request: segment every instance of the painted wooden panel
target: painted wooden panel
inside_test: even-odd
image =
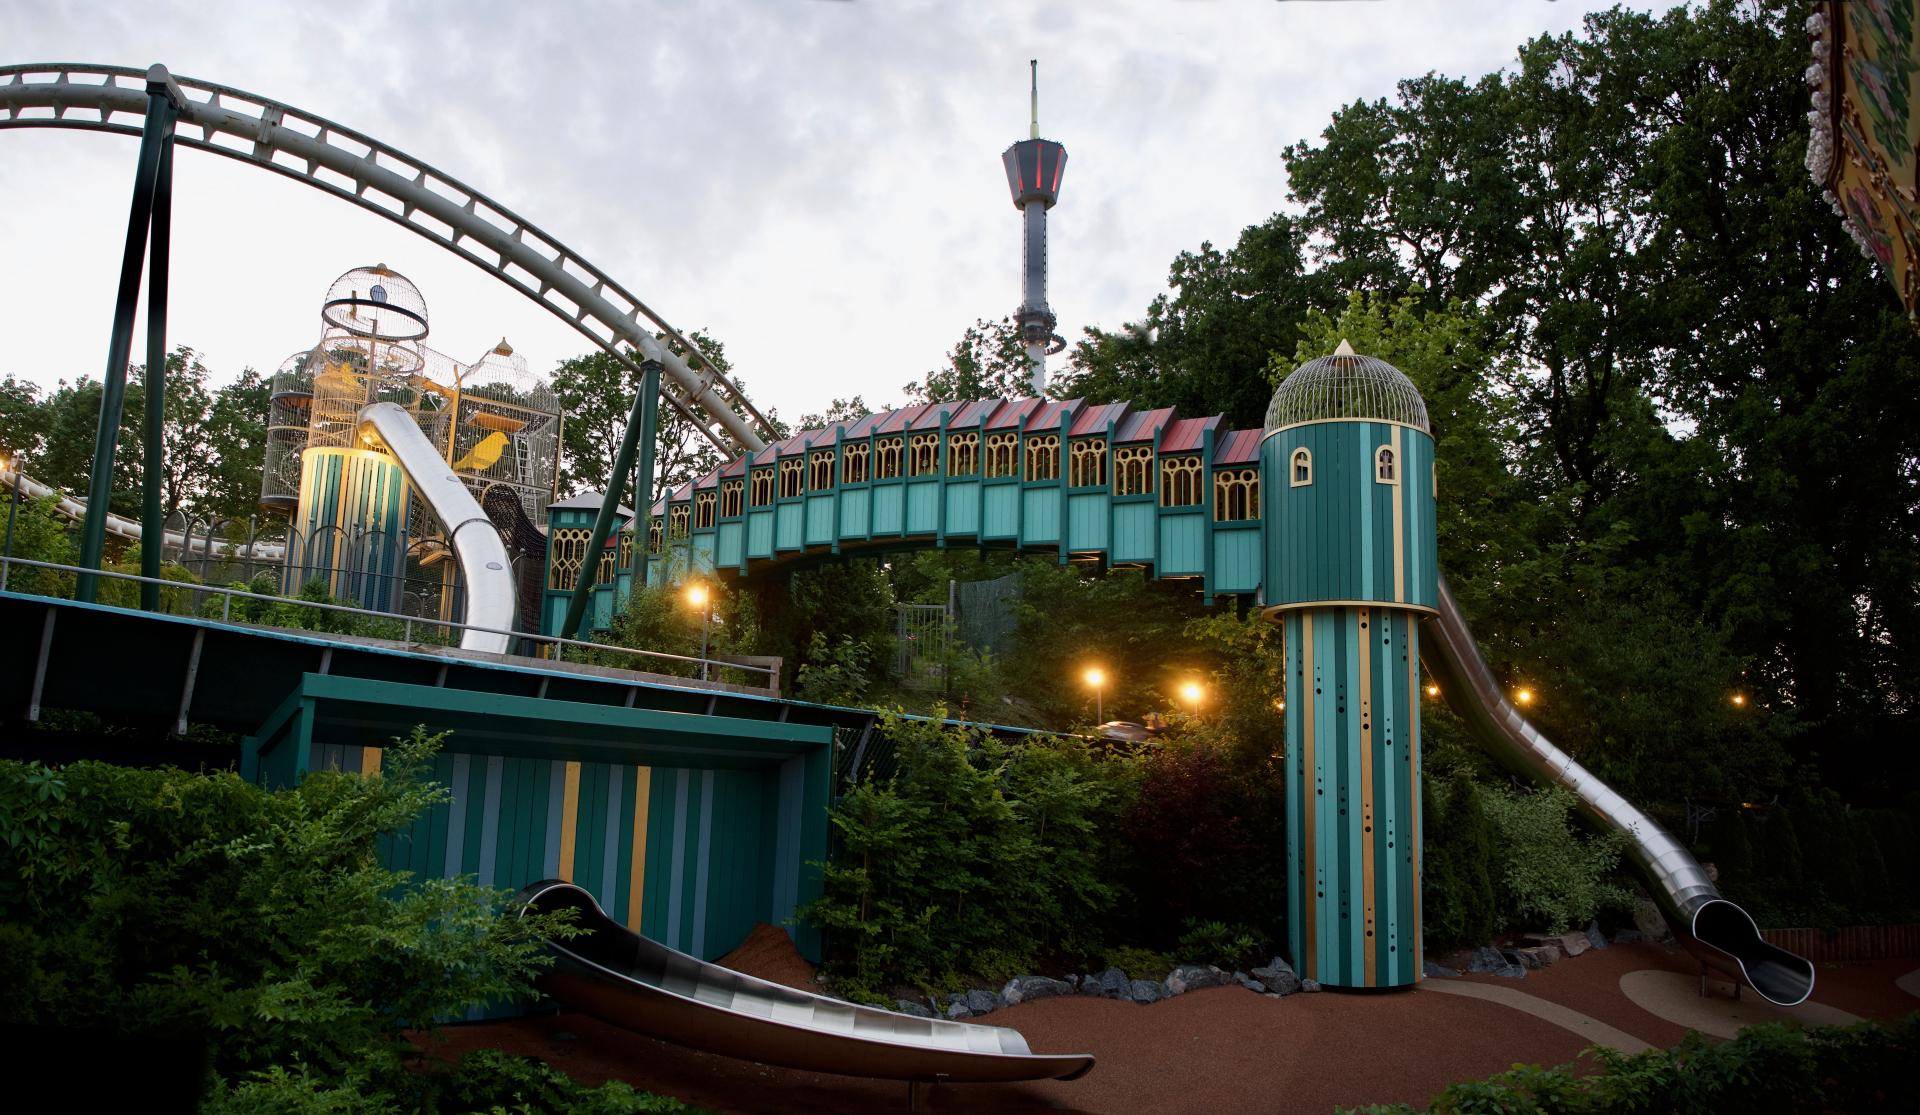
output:
[[[911,534],[929,534],[938,531],[941,502],[941,481],[914,481],[906,485],[906,506],[905,531]]]
[[[1060,541],[1060,510],[1061,491],[1057,488],[1024,488],[1022,492],[1022,523],[1021,540],[1023,544],[1054,544]]]
[[[897,535],[902,531],[904,524],[904,485],[898,483],[879,484],[870,490],[872,502],[872,530],[875,535]]]
[[[1214,549],[1213,574],[1208,588],[1214,593],[1251,593],[1259,587],[1262,574],[1260,530],[1253,529],[1217,529],[1213,535]]]
[[[1100,552],[1107,550],[1109,543],[1109,497],[1103,493],[1068,495],[1068,544],[1070,550],[1081,553]]]
[[[747,535],[746,554],[749,559],[768,558],[773,555],[774,533],[774,513],[770,508],[749,512],[746,517],[746,529]]]
[[[829,493],[808,496],[805,503],[806,513],[804,539],[806,546],[825,546],[833,543],[835,497]]]
[[[980,530],[981,511],[980,486],[977,481],[949,481],[945,486],[945,521],[944,532],[949,535],[976,535]]]
[[[1201,575],[1204,571],[1206,518],[1203,510],[1192,513],[1168,514],[1158,516],[1159,545],[1156,572],[1159,576]]]
[[[775,509],[774,543],[777,550],[792,550],[804,547],[804,506],[800,503],[780,503]]]
[[[737,567],[744,558],[744,525],[739,522],[726,522],[720,524],[716,532],[716,545],[715,554],[718,564],[723,567]]]
[[[716,535],[710,532],[697,533],[693,536],[690,551],[690,572],[703,573],[710,573],[715,565]]]
[[[864,539],[869,532],[869,517],[871,498],[869,489],[859,488],[843,490],[839,493],[838,500],[840,511],[839,534],[842,540]]]
[[[1013,539],[1018,533],[1021,491],[1017,484],[994,484],[983,486],[981,537],[991,539]]]
[[[1156,535],[1154,506],[1149,502],[1127,502],[1114,504],[1113,512],[1112,560],[1116,562],[1152,562],[1156,555]]]

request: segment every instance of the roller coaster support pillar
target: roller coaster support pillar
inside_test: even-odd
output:
[[[178,114],[187,107],[185,96],[162,65],[154,65],[147,74],[148,105],[138,160],[97,429],[79,563],[83,569],[98,570],[102,565],[106,520],[112,495],[113,459],[123,411],[127,369],[142,268],[141,252],[148,244],[164,153],[171,151]],[[97,594],[97,577],[82,572],[76,584],[76,599],[91,603]],[[143,549],[157,552],[163,536],[157,520],[143,524]],[[143,482],[156,493],[161,480],[154,446],[149,445],[149,468]],[[156,258],[156,290],[161,291],[161,304],[152,309],[164,315],[165,254]],[[149,431],[160,408],[149,400]],[[158,337],[164,347],[164,321]],[[159,375],[164,376],[164,352]],[[170,172],[171,159],[163,159]],[[165,251],[164,231],[160,251]]]
[[[586,552],[588,557],[583,563],[565,618],[559,630],[564,637],[585,639],[588,633],[585,629],[587,606],[595,585],[600,556],[611,533],[612,523],[620,502],[627,477],[633,472],[638,444],[647,411],[656,403],[645,390],[636,395],[610,478],[609,485],[594,524]],[[659,359],[649,356],[642,361],[643,382],[658,384],[662,364]]]
[[[658,402],[661,368],[656,364],[647,361],[644,365],[639,399],[643,405],[634,500],[635,516],[629,527],[636,532],[632,549],[634,565],[631,584],[644,587],[648,581],[647,534],[643,528],[650,517],[654,487],[658,433]]]
[[[159,577],[161,572],[165,533],[161,492],[165,470],[165,400],[167,367],[166,334],[169,269],[171,182],[174,145],[171,141],[172,120],[168,124],[168,136],[159,153],[153,197],[149,243],[147,357],[144,384],[145,435],[143,477],[141,576],[154,579],[141,583],[141,609],[156,612],[161,608]]]

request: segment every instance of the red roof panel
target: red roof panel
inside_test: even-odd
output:
[[[1174,413],[1174,407],[1166,407],[1143,412],[1131,412],[1117,427],[1114,440],[1118,443],[1144,442],[1153,441],[1170,422]]]
[[[1230,431],[1216,437],[1214,464],[1219,465],[1233,465],[1250,463],[1258,460],[1263,431],[1258,429]]]
[[[1218,427],[1222,419],[1219,415],[1205,418],[1176,419],[1168,423],[1159,446],[1160,453],[1164,454],[1195,451],[1201,448],[1205,431]]]

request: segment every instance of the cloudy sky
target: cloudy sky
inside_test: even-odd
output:
[[[374,136],[513,208],[605,270],[682,329],[704,328],[722,340],[752,398],[790,418],[856,392],[880,406],[937,364],[971,320],[1008,314],[1019,301],[1019,229],[998,154],[1027,131],[1027,59],[1040,58],[1042,134],[1066,143],[1071,159],[1050,227],[1050,299],[1066,336],[1138,317],[1163,285],[1172,256],[1208,240],[1224,244],[1286,204],[1282,146],[1317,134],[1340,104],[1391,95],[1396,80],[1429,71],[1474,76],[1508,65],[1524,38],[1576,28],[1589,3],[1536,0],[1383,0],[1377,3],[1256,0],[685,0],[648,3],[363,2],[344,4],[95,3],[0,0],[0,62],[151,63],[284,102]],[[176,165],[170,340],[199,348],[218,377],[272,366],[318,340],[320,295],[340,271],[381,260],[414,278],[430,302],[433,347],[472,360],[505,334],[537,369],[588,349],[589,342],[532,302],[415,234],[303,185],[218,156],[183,149]],[[102,372],[137,142],[128,138],[45,129],[0,131],[0,372],[49,384]]]

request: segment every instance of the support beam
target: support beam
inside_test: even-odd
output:
[[[618,451],[608,487],[595,521],[572,597],[560,630],[562,637],[584,639],[589,635],[585,628],[587,606],[596,583],[600,557],[610,533],[613,519],[619,505],[626,478],[634,469],[636,453],[646,410],[656,402],[644,391],[636,395],[628,420],[626,431]],[[658,383],[661,361],[650,352],[642,361],[643,383]]]
[[[650,521],[653,498],[658,436],[658,398],[660,391],[660,366],[651,362],[644,362],[640,395],[642,409],[637,471],[633,504],[636,513],[629,526],[635,533],[634,545],[631,549],[633,564],[631,585],[645,587],[648,578],[647,536],[642,526]]]
[[[145,437],[143,475],[141,574],[146,578],[160,579],[165,536],[161,492],[165,474],[165,408],[167,360],[166,343],[170,241],[171,183],[174,145],[172,112],[168,110],[157,166],[152,198],[149,240],[147,357],[145,375]],[[149,612],[161,610],[160,585],[149,580],[141,584],[141,607]],[[184,712],[180,732],[184,735]]]

